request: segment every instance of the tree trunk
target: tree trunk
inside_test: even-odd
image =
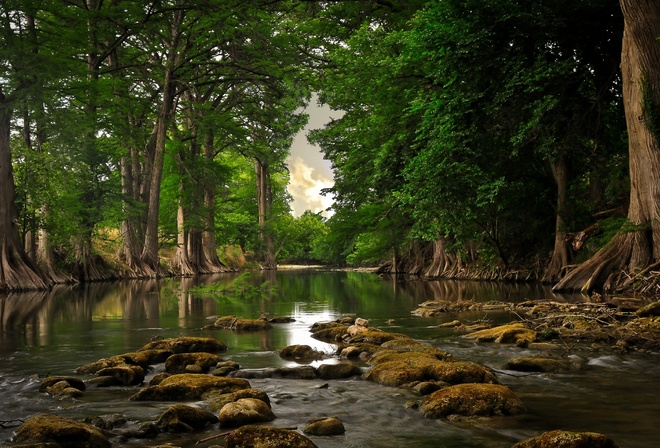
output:
[[[48,286],[38,267],[27,256],[20,240],[17,222],[18,216],[15,204],[15,188],[12,165],[10,141],[11,105],[0,89],[0,290],[48,289]]]
[[[620,0],[624,21],[624,30],[621,65],[623,85],[623,95],[629,142],[629,156],[631,185],[628,218],[633,229],[622,229],[609,245],[598,252],[589,260],[571,272],[555,286],[554,290],[580,290],[586,292],[611,287],[622,269],[637,270],[660,258],[660,149],[658,142],[660,128],[657,118],[660,107],[660,44],[657,39],[660,34],[660,2],[653,0]]]
[[[257,181],[257,194],[258,212],[259,234],[260,239],[263,245],[263,258],[262,269],[269,270],[276,269],[274,241],[272,233],[268,228],[268,220],[270,216],[272,203],[270,181],[268,162],[255,158],[255,169]]]
[[[220,260],[217,254],[217,247],[215,226],[216,198],[215,183],[204,183],[204,202],[203,206],[204,214],[204,229],[202,233],[202,245],[203,255],[212,272],[226,272],[228,269]],[[204,140],[204,156],[209,162],[214,159],[215,153],[213,148],[214,138],[212,131],[207,130]]]
[[[554,249],[551,260],[542,278],[542,282],[547,283],[555,283],[561,278],[564,267],[570,264],[571,260],[571,255],[569,243],[567,240],[567,222],[569,213],[568,196],[568,188],[570,177],[570,171],[568,159],[566,155],[561,155],[552,163],[553,173],[557,187],[557,197],[556,220]]]
[[[177,247],[175,255],[171,263],[171,267],[178,275],[185,276],[191,276],[196,274],[197,272],[194,265],[189,258],[188,243],[188,232],[185,226],[185,211],[183,201],[180,197],[177,214]],[[183,190],[183,181],[180,185],[180,190]]]

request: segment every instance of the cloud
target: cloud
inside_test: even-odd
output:
[[[287,189],[293,198],[292,206],[293,216],[301,216],[306,210],[310,210],[315,213],[324,211],[332,205],[333,199],[331,195],[322,196],[320,193],[322,189],[332,187],[334,181],[306,163],[301,157],[296,156],[292,156],[287,159],[290,175],[290,182]],[[328,216],[327,212],[323,215]]]

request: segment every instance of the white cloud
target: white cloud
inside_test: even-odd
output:
[[[287,159],[290,175],[290,182],[287,189],[293,198],[292,206],[293,216],[300,216],[307,210],[317,213],[327,209],[333,204],[333,199],[331,195],[322,196],[320,193],[322,189],[332,187],[333,180],[324,175],[314,168],[306,163],[301,157],[296,156],[292,156]],[[328,216],[327,212],[323,215]]]

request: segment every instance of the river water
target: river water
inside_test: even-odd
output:
[[[153,339],[183,336],[212,336],[226,343],[230,349],[221,356],[239,363],[242,368],[260,368],[298,365],[278,357],[278,350],[292,344],[308,344],[331,355],[334,346],[310,338],[309,327],[315,322],[335,320],[349,313],[369,320],[372,327],[406,334],[450,352],[459,359],[481,363],[495,369],[501,382],[511,388],[529,410],[522,416],[463,422],[424,419],[418,411],[405,408],[407,402],[421,398],[410,390],[386,387],[357,378],[329,381],[250,379],[251,385],[268,393],[277,419],[271,424],[302,429],[310,418],[335,415],[343,421],[347,432],[342,436],[310,438],[320,447],[463,447],[502,448],[549,430],[593,431],[609,435],[622,448],[656,447],[660,438],[660,357],[656,354],[622,354],[608,349],[572,346],[568,355],[583,358],[586,369],[568,374],[525,374],[501,370],[504,363],[512,357],[535,353],[529,350],[505,345],[477,343],[437,324],[457,319],[465,321],[487,319],[500,324],[517,318],[507,313],[466,313],[427,318],[410,316],[418,304],[430,299],[521,302],[527,300],[581,301],[584,296],[558,296],[542,286],[476,282],[422,281],[382,278],[369,273],[283,270],[276,272],[220,275],[201,278],[92,284],[59,288],[50,292],[11,294],[0,299],[0,445],[11,446],[11,438],[19,423],[38,413],[51,413],[76,419],[120,413],[132,424],[154,420],[173,403],[127,401],[138,387],[87,389],[82,399],[56,399],[38,391],[41,378],[47,375],[72,375],[75,368],[105,357],[134,351]],[[250,333],[202,329],[220,314],[247,318],[291,316],[296,322],[275,325],[270,331]],[[184,435],[164,434],[153,440],[131,440],[121,446],[145,447],[170,442],[178,447],[207,447],[222,440],[199,441],[219,433],[216,425],[202,431]]]

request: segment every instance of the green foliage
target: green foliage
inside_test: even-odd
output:
[[[259,284],[254,284],[253,276],[249,273],[244,273],[236,278],[226,283],[221,281],[206,285],[195,286],[187,291],[196,296],[212,297],[217,300],[240,301],[247,302],[270,298],[279,294],[278,286],[267,280]]]

